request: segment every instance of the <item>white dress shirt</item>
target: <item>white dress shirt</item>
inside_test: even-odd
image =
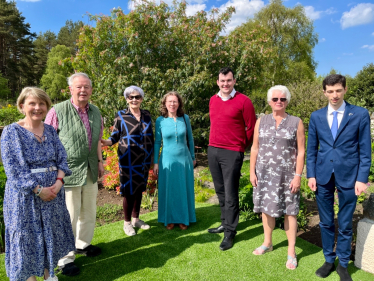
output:
[[[346,105],[345,101],[343,101],[343,103],[337,111],[338,112],[337,116],[338,122],[338,129],[340,125],[343,117]],[[328,107],[328,113],[327,115],[328,123],[331,130],[333,119],[333,112],[335,111],[329,104]]]
[[[217,96],[218,96],[224,101],[226,101],[234,97],[236,92],[236,91],[234,88],[233,90],[228,97],[223,97],[220,91],[218,92]]]

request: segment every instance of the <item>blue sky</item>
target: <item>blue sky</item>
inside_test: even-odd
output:
[[[345,75],[355,76],[367,63],[374,63],[374,0],[353,1],[349,0],[288,0],[283,3],[290,8],[300,4],[304,6],[307,16],[314,21],[315,30],[319,36],[319,42],[314,51],[314,57],[318,64],[316,71],[319,76],[329,73],[332,68]],[[31,26],[31,30],[37,33],[49,30],[57,33],[69,18],[74,21],[81,20],[85,23],[89,23],[86,13],[97,14],[109,14],[111,9],[115,7],[120,7],[127,13],[130,7],[128,1],[110,0],[58,0],[17,0],[17,7]],[[209,11],[213,7],[224,8],[230,6],[236,7],[236,13],[227,27],[228,32],[250,18],[258,11],[270,2],[266,0],[186,0],[189,4],[187,13],[192,14],[199,10]],[[173,0],[163,0],[170,4]]]

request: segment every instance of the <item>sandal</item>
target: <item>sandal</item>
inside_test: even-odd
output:
[[[137,235],[136,234],[136,233],[132,225],[130,224],[132,223],[128,224],[124,223],[124,225],[123,229],[126,235],[131,236]]]
[[[295,258],[292,257],[288,255],[287,258],[286,267],[291,270],[292,270],[296,269],[298,264],[297,260],[297,256],[295,256]]]
[[[262,255],[273,250],[273,245],[272,245],[269,247],[267,247],[263,245],[261,245],[261,246],[255,249],[252,253],[255,255]]]
[[[142,229],[150,229],[150,226],[143,221],[141,220],[137,220],[139,221],[134,222],[136,223],[132,222],[132,226],[135,227]]]
[[[172,222],[170,225],[169,223],[166,227],[166,229],[171,230],[174,228],[174,224]]]

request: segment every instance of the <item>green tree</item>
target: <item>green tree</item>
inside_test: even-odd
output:
[[[0,72],[0,99],[4,99],[8,100],[10,93],[10,89],[8,87],[8,80],[2,77]]]
[[[61,61],[66,58],[70,59],[71,55],[70,49],[63,45],[58,45],[53,47],[48,55],[47,65],[45,74],[41,77],[41,86],[48,94],[52,99],[57,100],[61,100],[65,98],[64,94],[68,86],[66,78],[74,71],[68,66],[70,65],[66,63],[62,65]]]
[[[77,41],[79,37],[80,31],[81,29],[84,25],[82,21],[73,22],[72,20],[67,20],[65,26],[62,27],[59,32],[57,38],[57,44],[67,46],[70,50],[72,55],[75,55],[78,50],[77,45]]]
[[[35,62],[34,66],[35,76],[35,85],[39,85],[40,81],[41,78],[45,71],[47,63],[48,55],[48,54],[51,50],[51,49],[57,45],[57,40],[56,35],[54,32],[50,31],[43,32],[45,33],[40,32],[38,36],[34,42],[34,52]]]
[[[273,53],[270,60],[267,65],[268,69],[261,78],[266,89],[277,84],[287,85],[293,82],[307,80],[314,80],[316,63],[313,57],[313,49],[319,40],[314,30],[313,22],[306,16],[303,5],[298,5],[293,8],[289,8],[283,5],[283,0],[271,0],[269,5],[260,10],[251,20],[237,28],[242,32],[248,30],[254,30],[259,26],[263,27],[270,36],[270,40],[266,42],[271,48]]]
[[[353,104],[367,108],[370,112],[374,112],[374,101],[373,97],[374,89],[374,63],[370,63],[364,66],[362,70],[357,73],[355,77],[348,80],[348,85],[347,101]]]
[[[240,42],[239,38],[223,36],[220,35],[235,9],[230,7],[223,13],[219,13],[218,9],[214,9],[208,14],[202,11],[193,16],[186,16],[186,3],[176,3],[170,7],[164,3],[157,5],[151,1],[143,1],[135,7],[133,11],[126,15],[121,9],[114,10],[111,16],[95,16],[90,18],[96,21],[95,27],[84,26],[78,44],[79,50],[73,62],[73,66],[76,70],[85,72],[91,77],[94,84],[93,100],[106,118],[108,125],[112,123],[115,112],[127,106],[123,94],[124,89],[130,85],[138,85],[145,90],[144,107],[151,111],[152,116],[157,117],[159,113],[160,98],[169,91],[174,90],[178,91],[184,98],[186,113],[190,115],[192,121],[196,143],[202,145],[207,143],[209,132],[209,99],[218,89],[216,83],[218,71],[221,67],[230,65],[238,70],[238,85],[241,90],[250,90],[256,82],[256,75],[262,68],[261,59],[266,52],[260,50],[259,35],[253,40],[248,32],[246,42]]]
[[[5,0],[0,0],[0,72],[3,77],[9,80],[9,87],[11,91],[11,94],[14,98],[24,86],[32,84],[34,80],[34,74],[32,66],[34,61],[32,54],[33,52],[33,40],[37,34],[30,32],[30,25],[24,22],[25,19],[16,7],[16,2],[8,2]]]

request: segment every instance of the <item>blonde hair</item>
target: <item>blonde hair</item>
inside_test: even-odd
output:
[[[24,114],[21,107],[21,104],[24,104],[25,100],[29,97],[34,97],[40,100],[45,102],[49,111],[50,108],[52,103],[50,98],[44,91],[39,88],[35,87],[25,87],[21,92],[18,98],[17,99],[17,108],[20,113]]]
[[[183,103],[182,97],[175,91],[171,91],[164,95],[161,101],[160,110],[162,116],[164,117],[168,117],[168,111],[166,107],[166,100],[168,96],[176,96],[178,100],[179,106],[177,110],[177,116],[180,117],[184,116]]]

